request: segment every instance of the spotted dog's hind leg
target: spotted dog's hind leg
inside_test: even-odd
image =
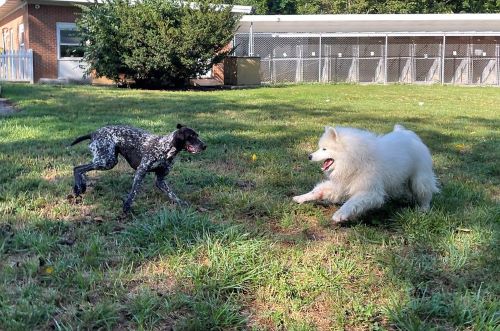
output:
[[[94,140],[89,146],[89,147],[93,154],[93,162],[88,164],[77,166],[73,170],[75,182],[73,190],[75,195],[78,196],[86,191],[86,184],[85,173],[89,171],[96,170],[107,170],[111,169],[116,165],[118,161],[117,154],[115,150],[114,144],[108,144],[98,143]]]
[[[185,207],[189,205],[184,201],[178,198],[176,195],[170,188],[164,179],[168,173],[167,169],[161,168],[163,169],[160,169],[155,171],[156,175],[156,185],[167,197],[172,202]]]
[[[75,166],[73,171],[74,175],[74,185],[73,189],[75,196],[78,196],[86,191],[86,182],[84,173],[96,169],[95,165],[92,163],[88,164],[82,165],[76,167]]]

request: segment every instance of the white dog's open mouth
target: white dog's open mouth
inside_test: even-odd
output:
[[[327,171],[334,163],[334,159],[328,158],[330,159],[326,159],[323,163],[322,168],[323,171]]]

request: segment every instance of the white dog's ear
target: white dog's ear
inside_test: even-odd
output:
[[[325,126],[325,133],[326,133],[331,136],[332,139],[337,139],[338,135],[338,134],[335,128],[330,126]]]

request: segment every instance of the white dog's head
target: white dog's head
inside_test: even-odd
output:
[[[326,172],[329,171],[333,171],[335,167],[335,161],[341,152],[342,148],[338,138],[338,133],[336,129],[332,127],[325,127],[325,131],[319,141],[318,146],[318,150],[309,155],[309,160],[317,162],[323,162],[322,170]]]

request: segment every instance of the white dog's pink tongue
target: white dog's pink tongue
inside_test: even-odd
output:
[[[323,164],[322,169],[324,171],[328,170],[328,169],[334,162],[334,160],[332,159],[329,159],[325,160]]]

